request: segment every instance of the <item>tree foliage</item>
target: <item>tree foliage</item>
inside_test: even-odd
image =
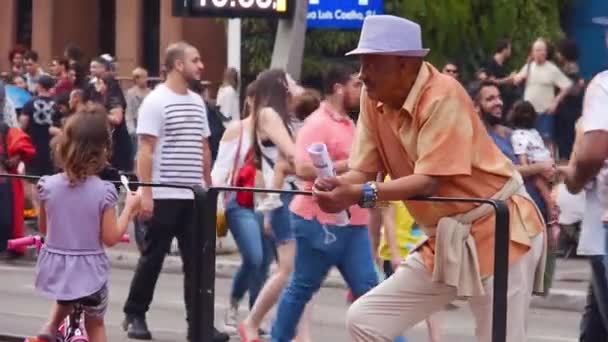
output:
[[[431,49],[429,60],[440,66],[447,59],[455,60],[461,67],[470,72],[484,63],[494,51],[496,42],[503,37],[512,39],[514,56],[511,60],[511,66],[521,66],[529,53],[531,43],[539,36],[554,41],[563,35],[560,25],[560,13],[568,0],[439,0],[435,1],[415,0],[391,0],[385,2],[386,13],[392,13],[408,18],[422,24],[424,44]]]
[[[385,12],[407,18],[417,22],[422,26],[423,44],[431,50],[428,59],[439,67],[448,59],[457,62],[465,73],[469,75],[492,55],[497,41],[502,38],[512,38],[514,55],[510,62],[512,69],[522,65],[528,54],[531,43],[538,37],[544,37],[553,42],[563,35],[560,25],[560,13],[569,0],[385,0]],[[359,32],[330,30],[309,30],[306,37],[302,77],[304,82],[315,83],[324,67],[331,61],[345,61],[343,54],[356,46]],[[244,67],[243,73],[246,79],[251,79],[257,73],[269,65],[277,22],[261,19],[249,19],[244,21],[243,29]]]

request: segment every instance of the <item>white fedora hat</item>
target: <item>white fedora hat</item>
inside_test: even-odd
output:
[[[430,50],[422,48],[421,28],[418,24],[406,19],[390,15],[375,15],[373,16],[368,16],[364,21],[358,45],[356,49],[347,53],[347,56],[354,55],[371,54],[422,57],[426,56]]]

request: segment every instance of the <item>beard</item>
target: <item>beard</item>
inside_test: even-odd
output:
[[[503,120],[502,116],[499,117],[489,112],[484,111],[482,114],[482,120],[488,125],[492,127],[497,125],[501,125],[504,124],[504,120]]]
[[[202,93],[203,87],[200,81],[196,79],[192,78],[185,78],[186,81],[190,90],[198,94]]]
[[[359,101],[349,101],[349,99],[345,96],[344,95],[342,102],[343,107],[348,113],[357,112],[358,114],[359,110]]]

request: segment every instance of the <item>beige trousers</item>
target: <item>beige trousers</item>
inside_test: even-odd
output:
[[[425,267],[418,253],[411,254],[393,275],[352,304],[347,313],[347,325],[352,342],[390,342],[432,314],[441,310],[449,303],[457,299],[455,288],[431,280],[432,275]],[[526,340],[526,334],[529,308],[534,284],[535,271],[543,250],[543,233],[531,239],[531,249],[519,260],[510,266],[508,284],[507,342],[522,342]],[[478,342],[491,342],[493,283],[493,276],[482,281],[486,295],[468,299],[476,323],[476,336]]]

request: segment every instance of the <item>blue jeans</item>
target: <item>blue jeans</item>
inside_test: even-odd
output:
[[[543,139],[553,140],[555,133],[555,115],[552,115],[544,113],[539,113],[536,124],[536,128],[539,132]]]
[[[314,293],[317,292],[330,269],[336,266],[352,291],[355,298],[361,296],[378,284],[378,279],[373,262],[368,231],[364,226],[349,226],[343,227],[327,226],[328,234],[317,221],[310,221],[292,214],[292,223],[295,231],[296,243],[296,252],[294,270],[288,286],[283,292],[279,304],[275,320],[272,327],[271,342],[290,342],[295,335],[296,329],[304,309]]]
[[[285,242],[292,241],[295,239],[294,234],[294,229],[292,225],[291,218],[291,214],[289,210],[289,205],[294,196],[290,194],[281,194],[280,198],[283,203],[282,207],[278,208],[271,212],[271,225],[274,238],[277,245],[285,244]]]
[[[231,233],[236,243],[242,258],[242,263],[233,280],[231,295],[231,300],[238,302],[242,299],[247,291],[249,291],[249,301],[250,307],[252,307],[267,277],[270,263],[274,254],[274,248],[272,242],[266,238],[263,234],[261,226],[261,216],[251,209],[239,206],[233,198],[228,202],[225,213],[228,226]]]

